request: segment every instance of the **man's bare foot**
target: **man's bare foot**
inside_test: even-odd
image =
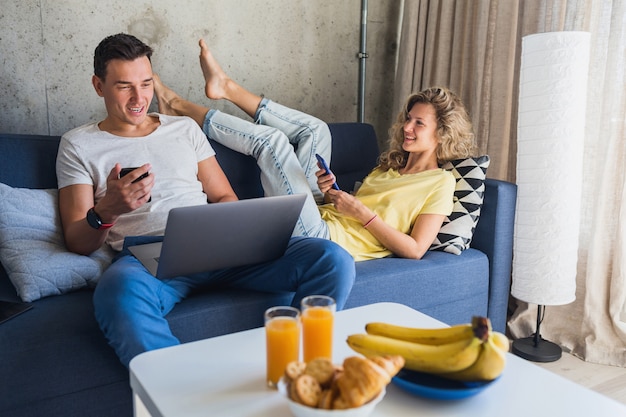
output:
[[[154,93],[158,103],[158,109],[159,113],[169,115],[174,115],[176,116],[181,115],[175,108],[175,103],[183,99],[180,96],[172,90],[163,84],[160,78],[157,74],[153,74]]]
[[[203,39],[200,39],[199,43],[200,49],[200,65],[206,82],[205,87],[205,93],[207,97],[214,100],[225,99],[229,99],[228,94],[228,90],[233,81],[227,75],[213,56],[208,47]]]

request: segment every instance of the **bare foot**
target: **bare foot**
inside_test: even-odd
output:
[[[236,105],[251,117],[254,117],[262,99],[261,97],[247,90],[234,81],[225,73],[211,53],[203,39],[200,39],[199,44],[201,49],[200,54],[200,63],[205,80],[205,93],[208,98],[214,100],[225,99]]]
[[[175,108],[175,103],[183,99],[180,96],[161,82],[160,78],[157,74],[153,74],[154,93],[158,103],[158,107],[159,113],[176,116],[181,115]]]
[[[227,75],[213,56],[208,47],[203,39],[200,39],[199,44],[201,49],[200,54],[200,64],[206,82],[205,87],[205,93],[207,97],[214,100],[225,99],[229,99],[228,94],[228,90],[233,81]]]

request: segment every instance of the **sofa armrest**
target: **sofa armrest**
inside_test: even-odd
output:
[[[513,238],[517,191],[517,186],[509,182],[486,178],[484,200],[479,221],[472,240],[471,247],[475,248],[486,254],[489,259],[489,270],[490,280],[488,314],[491,318],[493,329],[504,333],[506,327],[507,311],[511,281],[511,274],[513,251]]]

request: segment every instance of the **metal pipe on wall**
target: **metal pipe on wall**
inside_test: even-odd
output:
[[[364,123],[364,111],[365,89],[366,60],[368,57],[366,50],[367,36],[367,22],[368,0],[361,0],[361,22],[360,45],[360,50],[358,54],[359,62],[359,74],[358,107],[358,122]]]

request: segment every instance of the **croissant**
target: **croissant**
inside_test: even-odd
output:
[[[339,391],[339,395],[333,403],[333,408],[340,409],[358,407],[366,403],[376,397],[385,386],[390,382],[392,377],[401,369],[404,364],[404,359],[400,356],[391,355],[383,357],[378,357],[370,359],[355,356],[346,358],[343,364],[344,372],[337,378],[336,383]]]
[[[323,409],[346,409],[361,406],[376,397],[404,365],[404,357],[397,355],[387,355],[368,358],[354,356],[346,358],[342,366],[335,366],[328,360],[324,359],[314,360],[306,364],[302,362],[295,361],[287,365],[284,376],[288,386],[288,396],[294,401],[312,407]]]
[[[374,356],[368,359],[370,360],[386,370],[390,377],[394,376],[401,370],[405,363],[404,357],[397,355],[386,355],[384,356]]]

